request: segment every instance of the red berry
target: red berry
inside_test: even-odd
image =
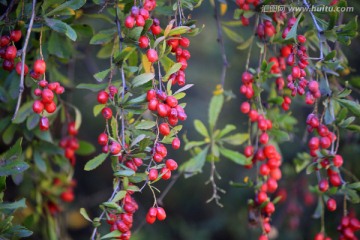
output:
[[[149,49],[146,54],[147,58],[148,58],[149,62],[153,63],[157,61],[158,59],[158,55],[155,49]]]
[[[49,128],[49,121],[47,117],[41,117],[39,123],[39,127],[41,131],[47,131]]]
[[[261,204],[266,201],[267,201],[268,197],[266,193],[262,191],[260,191],[257,196],[257,200],[259,204]]]
[[[171,171],[176,170],[178,167],[178,165],[176,161],[172,159],[168,159],[167,161],[166,159],[166,167]]]
[[[18,42],[21,38],[22,34],[21,30],[14,30],[12,31],[11,31],[10,35],[10,39],[14,42]]]
[[[172,144],[172,148],[175,150],[179,149],[181,144],[180,139],[176,137],[176,138],[173,139]]]
[[[327,137],[321,137],[320,141],[320,145],[322,149],[323,148],[325,149],[330,147],[331,145],[331,140]]]
[[[46,70],[46,64],[44,60],[40,59],[39,59],[35,61],[34,64],[34,72],[40,75],[44,74]]]
[[[165,136],[169,135],[170,133],[170,128],[168,124],[167,123],[163,123],[159,125],[159,130],[160,134],[164,135]]]
[[[19,62],[17,63],[15,68],[18,75],[21,75],[22,63],[23,62]],[[28,66],[25,64],[24,65],[24,75],[27,75],[29,70]]]
[[[263,132],[260,136],[259,141],[260,143],[265,145],[266,144],[268,143],[269,139],[269,137],[267,133],[265,132]]]
[[[331,211],[335,211],[337,207],[336,202],[334,199],[330,198],[329,198],[326,204],[328,210]]]
[[[165,180],[166,180],[170,179],[171,175],[171,171],[166,167],[164,167],[160,170],[160,174],[163,176],[161,178]]]
[[[321,192],[326,192],[328,190],[329,186],[329,184],[327,180],[326,179],[322,179],[319,183],[319,186],[318,187]]]
[[[278,187],[277,181],[275,179],[271,178],[269,178],[266,183],[268,192],[272,193],[275,192]]]
[[[265,176],[269,175],[270,171],[270,169],[268,165],[267,164],[263,164],[260,166],[259,173],[264,176]]]
[[[159,25],[155,25],[153,24],[150,28],[151,32],[155,35],[159,35],[161,32],[161,27]]]
[[[243,102],[241,105],[240,109],[242,113],[246,114],[249,113],[249,112],[251,108],[250,103],[248,102]]]
[[[343,159],[341,155],[335,155],[333,159],[333,165],[336,167],[341,167],[343,163]]]
[[[244,150],[244,155],[247,157],[249,157],[253,155],[254,154],[254,150],[253,146],[249,145],[250,146],[246,146]]]
[[[156,221],[156,217],[150,216],[148,213],[146,216],[146,221],[148,224],[152,224]]]
[[[120,232],[124,233],[130,230],[129,229],[129,228],[123,221],[119,220],[117,221],[116,222],[117,228]]]
[[[171,96],[168,96],[166,99],[166,103],[169,107],[173,107],[172,108],[177,106],[178,102],[178,101],[175,97]]]
[[[139,47],[142,48],[147,48],[149,45],[149,38],[146,36],[140,36],[139,41]]]
[[[72,190],[68,190],[62,193],[61,194],[60,196],[63,201],[66,202],[72,202],[74,199],[74,195]]]
[[[44,104],[39,100],[35,100],[33,104],[33,108],[32,106],[34,112],[38,114],[40,114],[44,109]]]
[[[153,181],[157,179],[158,177],[158,170],[156,169],[151,169],[150,168],[148,177],[150,181]]]
[[[134,27],[135,23],[135,19],[134,17],[129,15],[129,17],[128,15],[125,19],[125,27],[130,29]]]
[[[122,148],[120,144],[116,142],[112,142],[110,146],[110,150],[109,148],[111,154],[114,155],[115,155],[119,154]]]
[[[50,103],[52,102],[54,98],[54,94],[51,90],[47,89],[44,89],[42,92],[41,98],[42,96],[42,102],[45,103]]]
[[[298,66],[294,66],[292,69],[292,77],[295,78],[300,78],[301,74],[300,72],[300,68]]]
[[[1,36],[0,41],[0,46],[3,47],[7,46],[10,42],[10,37],[8,36]]]
[[[17,52],[17,48],[15,46],[11,45],[12,46],[8,46],[6,49],[5,56],[5,58],[9,60],[13,60],[16,56]]]
[[[100,104],[106,104],[108,100],[109,96],[109,94],[105,91],[100,91],[99,93],[98,91],[97,100]]]
[[[309,142],[308,145],[308,146],[311,150],[315,150],[319,149],[320,142],[319,138],[315,137],[312,137]]]
[[[165,210],[161,207],[157,207],[157,216],[156,214],[157,219],[161,221],[165,220],[166,216],[166,214]]]
[[[190,40],[188,38],[184,37],[183,37],[179,40],[179,44],[183,47],[185,48],[189,47],[190,43]]]
[[[142,15],[137,15],[139,16],[136,16],[135,20],[136,22],[136,26],[141,27],[143,27],[145,24],[145,20]]]
[[[305,43],[306,41],[306,37],[303,35],[298,35],[297,38],[298,42],[301,43]]]
[[[112,110],[108,107],[106,107],[102,109],[102,114],[105,119],[110,119],[112,116]]]
[[[157,104],[157,111],[158,115],[162,117],[166,117],[168,114],[167,108],[165,104],[162,103],[158,103],[160,104]]]
[[[51,113],[55,112],[56,108],[56,104],[54,102],[50,102],[50,103],[45,104],[45,108],[46,112]]]
[[[271,202],[269,202],[264,208],[265,213],[269,214],[269,215],[273,213],[275,211],[275,207],[273,203]]]

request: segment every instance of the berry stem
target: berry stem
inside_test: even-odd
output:
[[[214,17],[216,21],[217,27],[217,42],[219,43],[220,47],[221,54],[223,63],[221,76],[220,81],[221,86],[224,87],[227,69],[229,66],[225,50],[222,31],[219,13],[218,1],[215,1],[214,13],[215,13]]]
[[[253,40],[249,47],[249,48],[246,61],[245,70],[248,71],[250,60],[252,49],[252,45],[253,47],[254,40]],[[255,36],[256,31],[259,20],[259,16],[257,16],[256,19],[253,31],[253,36]]]
[[[22,94],[24,90],[24,82],[25,72],[24,74],[25,68],[24,69],[26,57],[26,52],[28,44],[32,29],[35,16],[35,14],[36,0],[33,0],[32,5],[32,10],[31,17],[27,31],[27,32],[24,44],[22,50],[22,56],[21,71],[19,89],[19,94],[17,103],[14,114],[12,119],[13,121],[16,117],[20,107],[22,98]]]

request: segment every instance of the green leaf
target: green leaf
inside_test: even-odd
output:
[[[135,126],[135,129],[149,129],[153,128],[156,124],[156,122],[152,121],[144,120],[140,122]]]
[[[6,176],[16,174],[18,174],[28,169],[29,167],[29,165],[25,162],[21,160],[16,160],[14,161],[9,162],[11,163],[6,162],[2,165],[0,167],[0,176]]]
[[[328,61],[331,60],[336,57],[336,50],[334,50],[332,51],[325,56],[324,61]]]
[[[219,115],[221,111],[224,101],[224,96],[222,95],[216,95],[212,97],[209,108],[209,121],[210,129],[214,129],[215,126]]]
[[[116,118],[113,116],[112,116],[110,124],[111,128],[111,136],[115,139],[119,138],[118,137],[118,126]]]
[[[205,126],[200,120],[196,119],[195,121],[194,119],[194,126],[197,132],[203,136],[205,137],[209,137],[209,134],[206,127]]]
[[[114,173],[114,176],[121,177],[126,177],[133,176],[135,173],[136,172],[130,169],[125,169],[127,170],[121,170]]]
[[[96,147],[95,149],[94,145],[89,142],[82,140],[80,140],[79,143],[79,147],[76,151],[77,156],[78,155],[85,156],[92,154],[96,151]]]
[[[61,11],[67,8],[71,8],[72,10],[76,10],[82,7],[86,2],[86,0],[70,0],[72,1],[67,1],[57,7],[51,11],[46,14],[45,16],[55,15],[56,13]]]
[[[222,155],[227,158],[238,164],[242,165],[246,165],[250,163],[248,159],[242,154],[238,152],[231,150],[223,148],[218,149],[220,150],[221,155]]]
[[[197,147],[202,145],[206,143],[205,141],[190,141],[192,142],[187,142],[184,148],[185,152],[186,151],[194,147]]]
[[[182,92],[194,86],[194,84],[186,84],[185,86],[179,89],[175,92],[173,93],[176,94]]]
[[[73,106],[73,108],[75,112],[75,128],[77,131],[80,127],[82,120],[82,116],[80,111],[77,107]]]
[[[95,105],[93,109],[93,113],[95,117],[100,114],[100,113],[105,106],[106,105],[100,104],[96,105]]]
[[[358,117],[360,117],[360,105],[357,103],[353,101],[345,99],[336,99],[342,106],[347,108],[354,114]]]
[[[132,81],[132,85],[133,87],[137,87],[143,85],[153,79],[156,76],[152,73],[145,73],[140,75],[139,75],[135,77]]]
[[[217,139],[219,139],[231,132],[235,130],[237,128],[233,125],[229,124],[227,124],[220,132],[218,136],[217,135]]]
[[[346,128],[351,131],[353,131],[360,132],[360,126],[359,125],[355,125],[351,124],[352,125],[348,125]]]
[[[96,81],[101,82],[105,79],[110,72],[111,72],[112,68],[108,69],[107,69],[97,73],[92,76],[96,79]]]
[[[237,49],[241,50],[245,50],[246,49],[253,43],[254,37],[255,36],[251,36],[251,37],[237,46]]]
[[[115,28],[110,28],[112,29],[108,29],[100,31],[91,38],[90,43],[90,44],[94,45],[103,44],[107,43],[113,40],[114,36],[115,33],[117,32]]]
[[[118,230],[114,230],[116,231],[113,231],[101,237],[101,239],[113,238],[113,239],[118,237],[121,236],[122,233]]]
[[[167,81],[171,74],[178,72],[182,66],[182,64],[180,63],[176,63],[174,64],[170,67],[170,69],[165,73],[167,74],[163,77],[163,81]]]
[[[128,191],[122,190],[118,192],[117,192],[113,199],[112,198],[112,202],[117,202],[123,199],[125,196],[127,192]]]
[[[243,37],[234,31],[224,26],[222,26],[223,32],[233,41],[237,43],[242,43],[244,41]]]
[[[249,134],[247,133],[238,133],[233,135],[232,135],[222,139],[223,142],[236,146],[243,144],[249,137]]]
[[[189,177],[197,173],[202,171],[203,165],[205,164],[206,158],[209,148],[208,146],[207,146],[197,155],[181,165],[180,170],[180,171],[184,172],[184,174],[185,178]]]
[[[181,35],[187,33],[190,29],[190,27],[186,26],[179,26],[177,27],[176,27],[170,30],[169,34],[168,35],[168,36]]]
[[[84,168],[85,169],[83,170],[90,171],[96,168],[104,162],[108,155],[109,154],[102,153],[101,154],[95,157],[87,162]]]
[[[298,153],[295,159],[294,158],[295,171],[298,173],[305,169],[312,160],[311,156],[307,153],[303,152],[305,153]]]
[[[293,26],[292,26],[285,39],[286,40],[292,39],[296,39],[297,35],[297,30],[299,22],[302,16],[302,13],[300,13],[299,16],[298,16],[296,21]]]
[[[33,112],[32,107],[34,101],[30,101],[28,102],[27,102],[21,106],[17,114],[15,119],[12,122],[16,124],[18,124],[24,122],[27,117]]]
[[[27,118],[26,125],[28,130],[33,130],[38,124],[40,119],[40,115],[38,114],[32,113],[34,114],[32,114]]]
[[[91,218],[90,218],[85,209],[86,208],[80,208],[80,213],[84,218],[90,222],[92,222]]]
[[[61,21],[60,20],[47,18],[45,16],[45,23],[52,29],[57,32],[64,34],[70,39],[73,41],[76,41],[77,37],[77,35],[74,29],[69,25]]]
[[[141,134],[139,135],[134,139],[133,139],[131,143],[130,148],[134,146],[140,142],[145,138],[146,138],[146,135],[145,134]]]
[[[22,198],[22,199],[15,202],[9,203],[0,203],[0,210],[15,210],[19,208],[25,208],[27,207],[25,202],[25,198]]]
[[[349,184],[348,183],[347,187],[353,189],[358,190],[356,191],[360,191],[360,182],[357,182]]]
[[[45,162],[42,157],[39,151],[37,150],[35,150],[34,153],[34,161],[36,166],[40,171],[45,173],[47,171],[47,167]]]

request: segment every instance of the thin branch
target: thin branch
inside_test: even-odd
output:
[[[4,14],[0,16],[0,21],[2,21],[2,20],[7,18],[9,13],[10,13],[16,1],[14,0],[12,1],[11,1],[8,7],[4,13],[2,13]]]
[[[217,1],[215,2],[214,13],[215,13],[214,17],[216,21],[217,27],[217,40],[220,46],[220,48],[223,64],[220,82],[222,87],[224,87],[227,69],[229,66],[229,65],[226,54],[225,49],[223,38],[222,30],[221,25],[219,13],[219,10]]]
[[[120,186],[120,181],[118,181],[111,196],[108,200],[108,202],[112,201],[116,194],[119,190]],[[91,240],[95,240],[97,238],[95,238],[96,236],[98,227],[94,227],[94,229],[91,236]],[[107,211],[103,210],[99,217],[99,219],[103,219],[102,218],[106,212]]]
[[[310,14],[314,24],[317,31],[317,33],[319,41],[320,58],[322,61],[324,57],[323,48],[323,42],[322,40],[323,30],[319,25],[316,20],[315,16],[312,11],[309,11]],[[310,9],[310,6],[307,0],[303,0],[303,2],[306,7],[306,8]]]
[[[217,186],[216,181],[215,183],[215,179],[216,169],[214,159],[212,159],[211,164],[211,171],[209,180],[206,183],[206,184],[211,183],[213,191],[213,193],[210,199],[207,200],[206,203],[210,203],[211,201],[215,200],[215,202],[218,206],[223,207],[219,200],[221,199],[220,194],[219,196],[218,191],[224,193],[225,193],[225,191]]]
[[[22,55],[21,72],[19,88],[19,94],[17,103],[14,114],[12,119],[13,121],[16,117],[20,107],[22,98],[22,94],[24,90],[24,78],[25,74],[24,73],[24,69],[26,57],[26,52],[33,25],[35,14],[36,0],[33,0],[32,6],[32,10],[31,17],[28,28],[24,44],[22,50]]]

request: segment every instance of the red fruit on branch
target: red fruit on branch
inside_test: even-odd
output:
[[[46,69],[46,64],[44,60],[40,59],[39,59],[35,61],[34,64],[34,72],[37,74],[41,75],[45,73]]]

